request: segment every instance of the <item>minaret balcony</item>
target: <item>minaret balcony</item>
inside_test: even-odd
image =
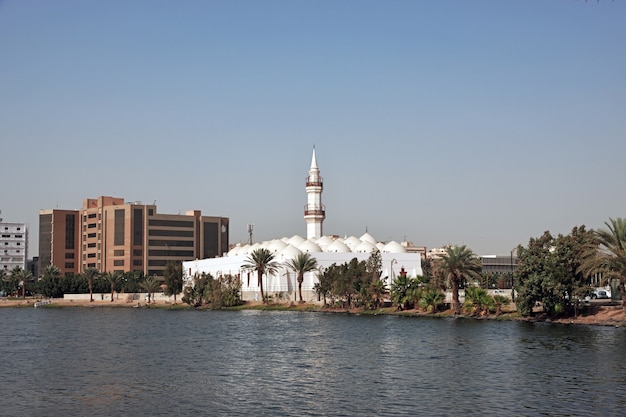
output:
[[[310,205],[305,205],[304,208],[304,215],[307,216],[325,216],[325,207],[323,204],[321,209],[319,208],[313,208],[308,206]]]
[[[321,187],[323,186],[323,181],[322,177],[318,177],[317,179],[312,179],[314,178],[307,177],[306,180],[306,186],[308,187],[312,186]]]

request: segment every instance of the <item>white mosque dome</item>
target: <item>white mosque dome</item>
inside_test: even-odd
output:
[[[326,247],[330,245],[334,242],[334,239],[330,237],[325,235],[325,236],[320,237],[316,242],[317,245],[324,250],[325,250]]]
[[[303,252],[313,253],[318,252],[322,252],[321,248],[314,242],[311,240],[307,240],[297,247],[299,248],[298,249]]]
[[[228,257],[229,255],[229,257],[238,255],[238,254],[241,249],[242,248],[240,244],[236,244],[227,254]]]
[[[289,239],[291,238],[286,237],[282,237],[280,240],[287,244],[289,244]]]
[[[237,255],[244,255],[248,254],[250,249],[250,245],[248,244],[244,244],[246,245],[241,246],[237,252]]]
[[[347,237],[349,238],[344,239],[344,243],[349,247],[352,252],[355,252],[356,247],[362,243],[360,239],[354,236]]]
[[[377,241],[372,235],[366,232],[366,233],[363,234],[359,239],[364,242],[368,242],[374,245],[376,245]]]
[[[299,246],[307,240],[298,235],[295,235],[290,238],[288,243],[292,245],[297,248]]]
[[[288,244],[278,239],[276,239],[271,241],[267,248],[270,252],[275,253],[281,252]]]
[[[384,246],[384,248],[383,252],[390,253],[406,253],[406,248],[404,247],[399,243],[395,241],[391,241]]]
[[[350,248],[344,243],[339,239],[337,239],[330,245],[326,247],[325,252],[336,252],[347,253],[351,252]]]
[[[383,242],[379,242],[375,244],[376,248],[381,252],[383,252],[385,247],[385,244]]]
[[[361,253],[369,253],[373,252],[377,249],[375,245],[368,241],[362,241],[354,250],[354,252]]]
[[[281,257],[286,261],[290,259],[292,259],[296,257],[301,253],[302,253],[299,249],[290,244],[289,243],[280,253],[280,257]],[[274,257],[277,258],[279,257]]]

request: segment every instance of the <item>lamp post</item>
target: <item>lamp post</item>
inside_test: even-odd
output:
[[[394,276],[393,267],[394,264],[397,264],[397,260],[394,258],[390,261],[390,265],[389,282],[389,288],[391,288],[393,284],[393,280]]]
[[[510,259],[511,279],[511,298],[513,302],[515,301],[515,297],[514,276],[514,268],[513,253],[516,252],[517,248],[518,247],[511,249],[510,255]]]

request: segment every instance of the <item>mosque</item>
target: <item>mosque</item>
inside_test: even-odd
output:
[[[256,249],[265,248],[274,253],[274,259],[279,266],[277,273],[273,275],[269,274],[263,277],[263,287],[266,294],[270,295],[282,293],[285,299],[295,300],[297,288],[296,274],[284,265],[300,253],[307,252],[316,259],[320,270],[328,267],[334,263],[338,265],[350,262],[355,257],[358,261],[367,260],[372,252],[376,250],[380,251],[382,259],[382,277],[388,288],[393,280],[403,271],[412,277],[422,275],[421,254],[416,252],[409,252],[406,247],[395,241],[379,242],[367,232],[359,237],[352,236],[341,238],[336,235],[323,235],[323,225],[326,215],[325,207],[322,203],[323,182],[317,163],[316,153],[314,148],[306,184],[307,202],[304,212],[307,230],[306,239],[298,235],[251,244],[238,244],[222,257],[183,262],[184,286],[193,285],[193,277],[197,274],[207,273],[215,277],[228,274],[240,276],[242,283],[241,293],[243,301],[261,300],[260,288],[257,284],[256,271],[249,271],[242,268],[251,253]],[[305,273],[302,288],[302,296],[307,303],[319,303],[320,299],[313,289],[317,279],[317,271]]]

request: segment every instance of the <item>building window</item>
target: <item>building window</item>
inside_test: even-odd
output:
[[[89,238],[94,238],[96,237],[96,233],[90,233],[86,236]]]
[[[96,264],[94,263],[88,263],[87,266],[89,268],[95,268],[96,266]]]
[[[91,253],[87,254],[87,257],[90,258],[95,258],[96,256],[96,254],[94,253]]]
[[[68,269],[73,269],[74,267],[74,263],[72,262],[66,262],[65,264],[65,268]]]
[[[143,240],[143,209],[133,209],[133,245],[141,245]]]
[[[95,213],[91,213],[87,215],[89,216],[88,217],[89,219],[96,218],[97,214]]]
[[[142,250],[138,249],[134,249],[133,252],[133,256],[142,256]]]
[[[74,259],[75,255],[74,253],[65,253],[65,259]]]
[[[65,241],[65,249],[75,249],[75,214],[67,214],[65,221],[65,234],[66,232]]]
[[[90,229],[98,227],[97,226],[97,224],[95,223],[91,223],[86,226]]]
[[[134,260],[133,261],[133,266],[142,266],[142,260],[136,260],[138,259]]]
[[[121,209],[119,210],[115,210],[114,217],[114,245],[124,245],[125,237],[124,231],[125,221],[125,210]]]
[[[114,266],[124,266],[124,260],[114,260]]]
[[[124,256],[125,252],[123,249],[121,250],[114,250],[114,256]]]
[[[90,243],[86,246],[89,248],[94,248],[96,247],[96,243]]]

